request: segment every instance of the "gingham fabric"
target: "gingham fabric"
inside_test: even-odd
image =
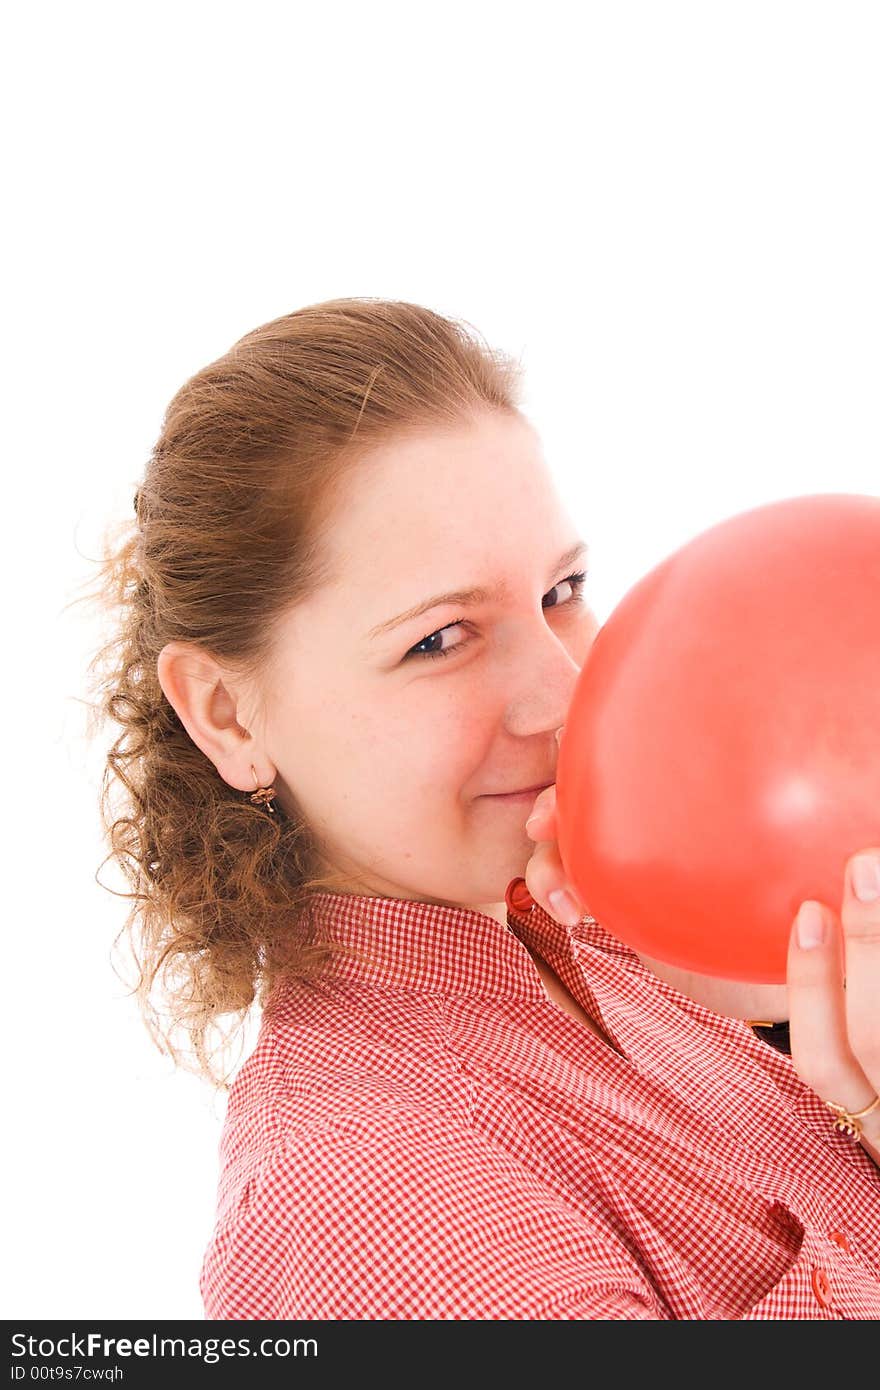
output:
[[[314,987],[286,978],[266,1003],[255,1048],[233,1080],[221,1139],[217,1215],[198,1283],[210,1319],[875,1319],[880,1316],[880,1171],[857,1143],[835,1132],[829,1111],[797,1077],[790,1059],[756,1037],[746,1024],[704,1009],[658,978],[591,916],[569,930],[536,905],[508,912],[507,927],[482,912],[399,899],[324,893],[315,901],[324,936],[357,946],[360,958],[333,965]],[[550,1000],[525,942],[549,963],[618,1050]]]

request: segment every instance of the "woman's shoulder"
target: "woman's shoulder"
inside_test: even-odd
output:
[[[239,1071],[230,1088],[226,1114],[227,1150],[236,1142],[277,1142],[281,1137],[374,1123],[386,1128],[394,1115],[410,1119],[431,1112],[450,1119],[467,1119],[467,1088],[442,1041],[442,1004],[430,996],[372,995],[367,1003],[347,996],[345,990],[315,989],[277,993],[263,1017],[256,1046]]]

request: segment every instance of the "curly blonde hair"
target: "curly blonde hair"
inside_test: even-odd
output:
[[[198,644],[245,678],[255,678],[271,658],[276,622],[326,580],[321,532],[347,474],[366,453],[414,429],[460,425],[479,410],[518,411],[520,361],[491,349],[472,326],[408,302],[362,297],[330,300],[299,309],[254,329],[184,383],[169,404],[134,498],[136,518],[107,525],[92,598],[109,621],[109,637],[90,662],[92,732],[111,719],[120,731],[106,753],[99,810],[109,854],[131,886],[131,908],[114,944],[127,932],[139,974],[132,988],[155,1046],[178,1064],[228,1091],[227,1077],[212,1062],[241,1027],[255,999],[264,1008],[281,971],[308,982],[333,954],[317,936],[309,910],[314,892],[350,887],[343,877],[318,873],[319,858],[309,825],[278,810],[272,815],[229,785],[189,736],[156,677],[158,655],[171,640]],[[187,1052],[174,1045],[178,1030],[191,1045]],[[164,997],[162,1014],[152,999],[158,984]]]

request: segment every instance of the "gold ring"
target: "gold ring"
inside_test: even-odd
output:
[[[857,1112],[849,1112],[843,1107],[829,1101],[823,1102],[836,1116],[834,1124],[834,1129],[853,1138],[858,1139],[861,1134],[860,1120],[871,1113],[880,1106],[880,1094],[869,1105]]]

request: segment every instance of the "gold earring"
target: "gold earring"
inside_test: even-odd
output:
[[[276,790],[274,786],[260,787],[259,780],[257,776],[255,768],[251,764],[251,769],[257,789],[254,793],[250,795],[250,799],[254,804],[265,807],[265,809],[271,813],[275,813],[275,808],[271,803],[272,799],[276,796]]]

